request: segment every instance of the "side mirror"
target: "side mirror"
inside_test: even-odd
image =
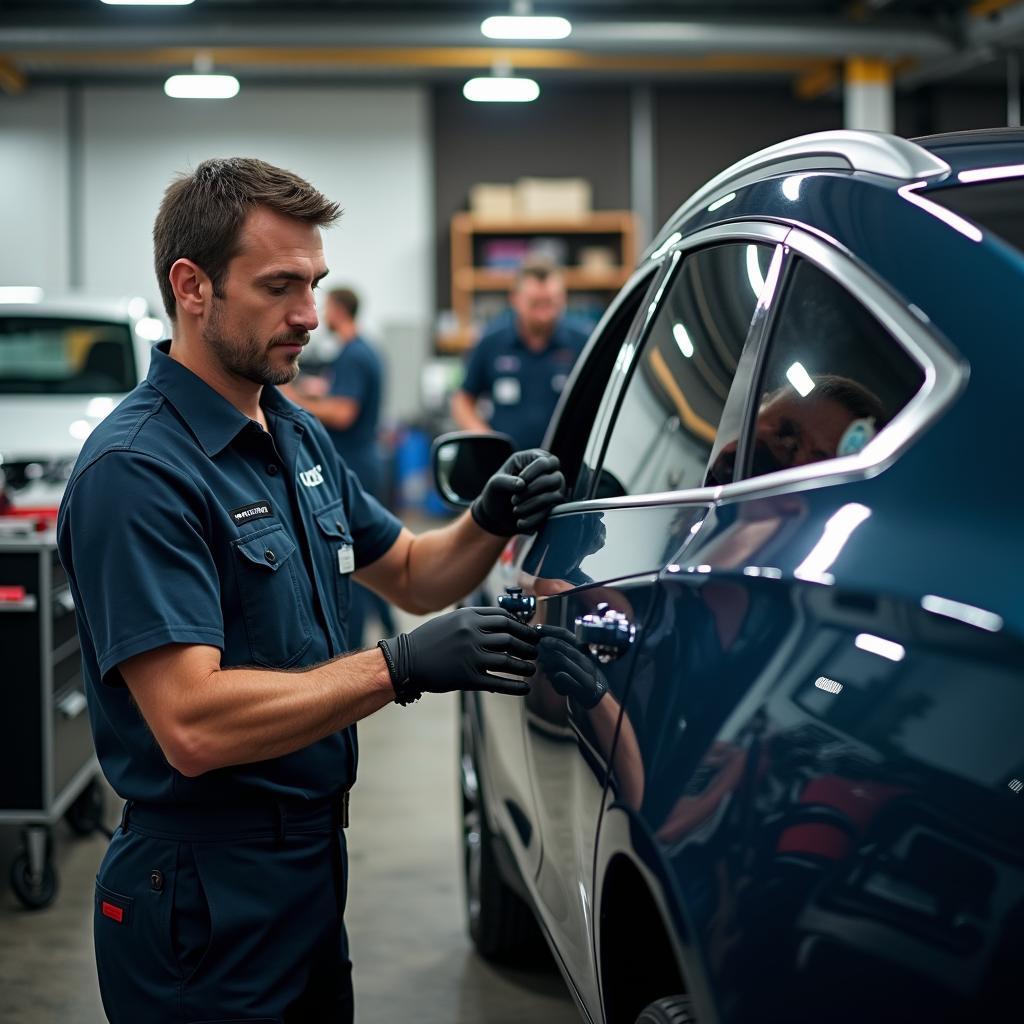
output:
[[[468,507],[479,496],[490,477],[499,469],[515,450],[514,440],[503,434],[481,434],[465,432],[454,432],[442,435],[434,440],[432,450],[432,461],[434,476],[438,492],[444,501],[455,507]]]

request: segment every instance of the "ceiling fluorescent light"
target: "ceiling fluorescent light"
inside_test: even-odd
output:
[[[481,31],[487,38],[509,40],[557,40],[566,38],[571,34],[572,28],[571,23],[563,17],[545,16],[496,16],[486,18],[481,25]]]
[[[239,82],[234,76],[219,74],[180,74],[169,77],[165,82],[164,89],[166,95],[173,98],[202,99],[225,99],[234,97],[239,91]]]
[[[472,78],[464,84],[463,93],[466,99],[476,102],[531,102],[539,96],[540,90],[538,84],[533,79],[500,76]]]
[[[0,302],[20,304],[35,303],[41,302],[43,298],[43,289],[33,286],[5,286],[0,288]]]
[[[108,5],[123,6],[183,6],[192,4],[194,0],[102,0],[102,2]]]

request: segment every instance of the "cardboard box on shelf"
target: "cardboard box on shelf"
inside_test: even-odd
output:
[[[616,263],[616,259],[614,251],[610,246],[581,246],[578,255],[579,265],[581,269],[601,271],[613,269]]]
[[[539,219],[567,219],[587,216],[592,210],[592,188],[589,182],[580,178],[520,178],[515,188],[519,214],[522,218]]]
[[[497,220],[513,220],[518,214],[516,187],[510,184],[480,183],[470,187],[470,208],[472,213],[482,218]]]

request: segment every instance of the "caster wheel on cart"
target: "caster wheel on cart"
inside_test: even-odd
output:
[[[12,889],[19,900],[25,907],[32,910],[45,908],[53,902],[57,891],[57,875],[52,862],[48,856],[39,871],[33,874],[28,853],[22,852],[14,860],[11,866],[10,879]]]
[[[64,818],[71,829],[79,836],[87,836],[102,828],[105,805],[103,791],[97,780],[93,779],[82,791],[65,811]]]

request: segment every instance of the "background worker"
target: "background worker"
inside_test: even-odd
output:
[[[351,288],[343,287],[328,291],[324,309],[325,324],[341,345],[339,353],[328,369],[326,379],[301,375],[294,385],[281,388],[286,396],[315,415],[325,427],[345,465],[355,473],[363,489],[386,505],[386,496],[377,444],[384,383],[384,367],[378,352],[362,335],[357,324],[359,298]],[[394,619],[389,605],[382,597],[354,582],[350,596],[348,620],[350,643],[355,650],[363,645],[367,609],[373,610],[386,634],[395,631]]]
[[[443,528],[415,536],[360,486],[317,419],[282,396],[275,386],[294,380],[301,351],[318,324],[314,288],[327,275],[320,230],[338,219],[338,206],[296,175],[254,159],[207,160],[168,187],[153,228],[155,265],[173,336],[155,347],[148,375],[89,436],[68,482],[58,521],[58,548],[73,592],[94,743],[104,774],[127,804],[98,872],[93,923],[101,997],[111,1024],[180,1024],[187,1021],[286,1021],[290,1024],[351,1024],[354,1010],[344,915],[348,868],[344,831],[357,760],[356,722],[394,702],[409,704],[423,692],[482,689],[523,696],[535,667],[537,633],[498,609],[460,608],[347,657],[346,598],[353,575],[413,614],[443,609],[479,584],[511,534],[535,531],[566,488],[555,457],[539,452],[516,453],[487,484],[471,510]]]
[[[587,339],[588,333],[565,316],[566,294],[562,273],[548,261],[528,258],[520,269],[510,297],[511,315],[486,332],[467,357],[464,381],[451,400],[451,415],[461,429],[483,432],[495,431],[511,435],[517,447],[530,448],[539,446],[570,372]],[[476,405],[485,396],[494,408],[487,421],[482,417]]]

